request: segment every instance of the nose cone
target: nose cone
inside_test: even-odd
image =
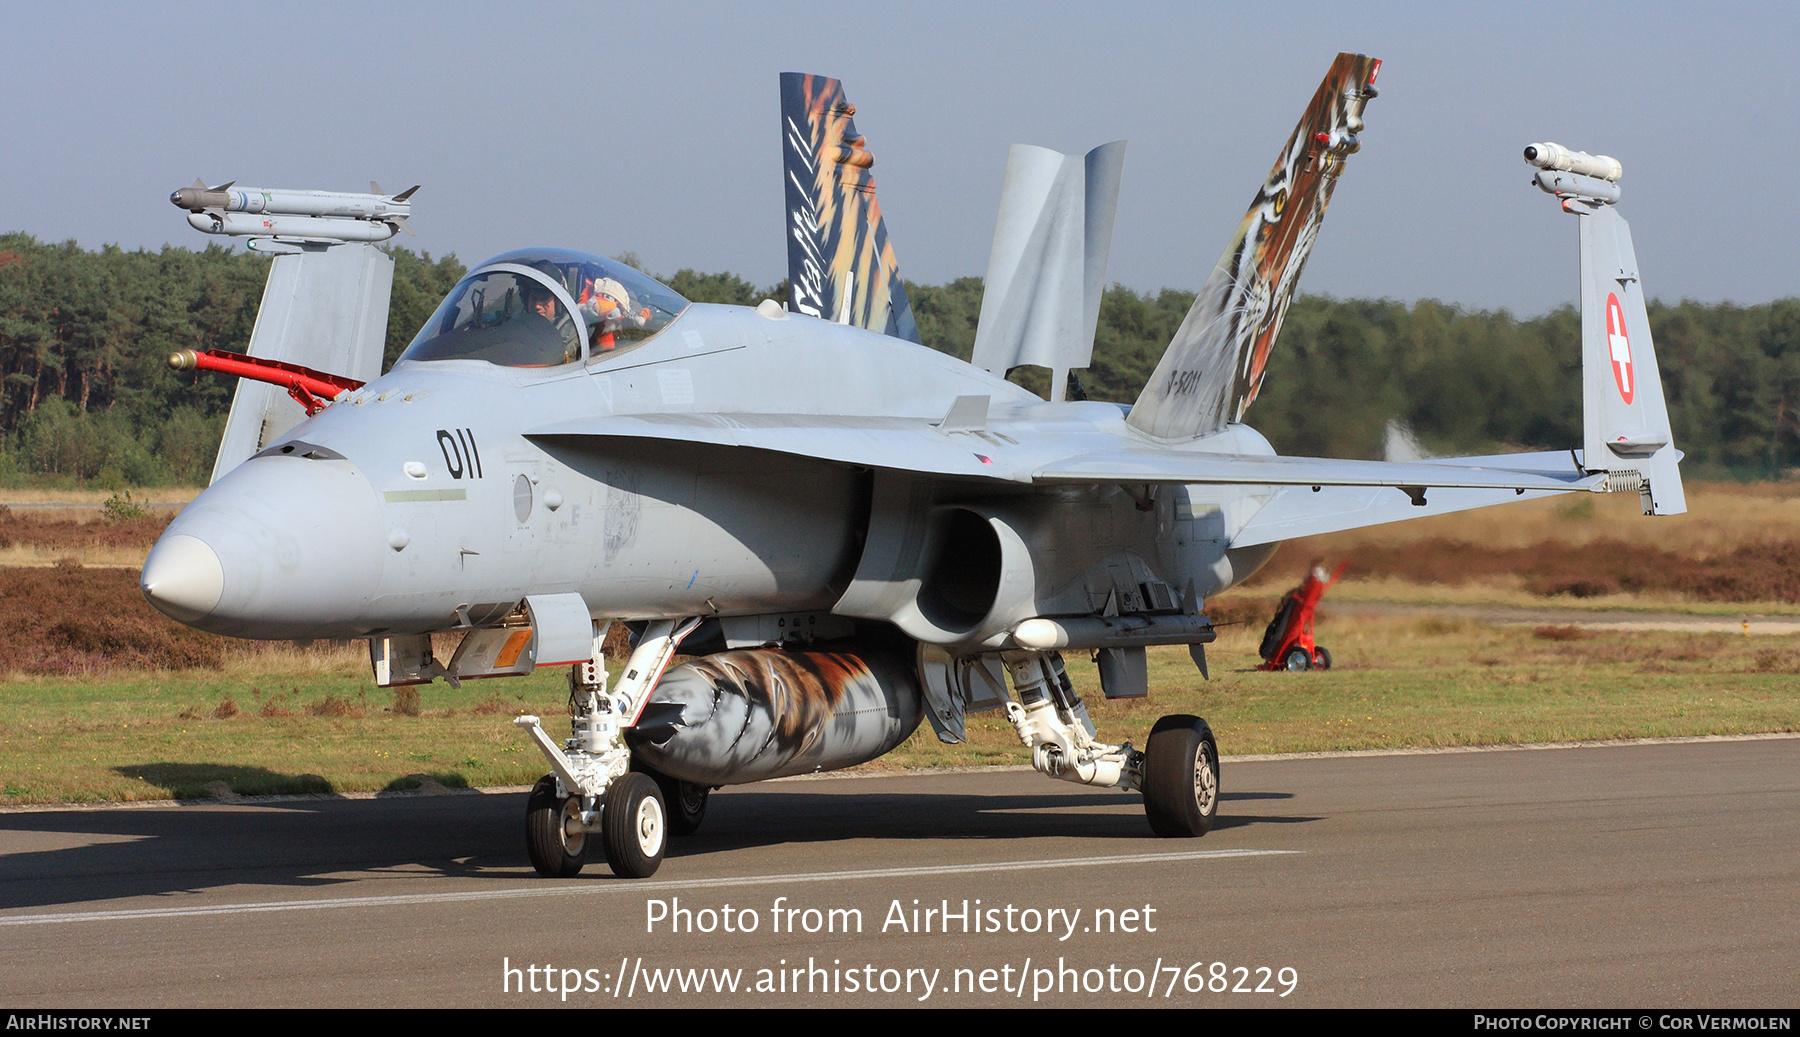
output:
[[[275,456],[249,460],[209,488],[177,516],[153,549],[143,569],[142,590],[151,604],[174,619],[205,630],[233,636],[270,639],[358,636],[371,602],[379,595],[387,544],[377,494],[351,462]]]
[[[145,564],[141,579],[142,592],[152,605],[170,617],[185,623],[194,623],[209,614],[219,602],[224,589],[224,571],[217,553],[204,541],[188,534],[173,534],[160,539]]]

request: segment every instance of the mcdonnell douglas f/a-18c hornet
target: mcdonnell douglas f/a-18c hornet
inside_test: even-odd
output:
[[[1682,488],[1628,229],[1614,211],[1621,168],[1612,160],[1541,143],[1525,150],[1539,186],[1579,219],[1585,436],[1582,450],[1406,463],[1283,457],[1243,422],[1335,184],[1358,145],[1380,62],[1350,53],[1338,57],[1135,404],[1086,402],[1068,388],[1091,356],[1123,157],[1122,141],[1076,156],[1016,145],[1010,154],[971,363],[922,347],[874,194],[871,159],[838,81],[793,73],[781,77],[791,300],[748,307],[696,304],[623,263],[564,248],[522,248],[480,264],[457,284],[388,373],[377,377],[389,266],[369,242],[391,236],[411,210],[405,197],[196,187],[175,194],[199,230],[248,234],[276,257],[249,355],[182,353],[172,363],[245,373],[212,485],[174,520],[145,562],[142,591],[162,612],[200,629],[243,638],[366,638],[380,685],[521,675],[543,666],[570,666],[570,734],[553,738],[535,716],[517,718],[550,762],[527,803],[527,848],[540,874],[574,875],[597,840],[618,875],[651,875],[671,835],[693,831],[716,787],[855,765],[889,752],[925,720],[946,743],[963,739],[967,713],[1000,707],[1046,776],[1142,793],[1150,826],[1163,837],[1206,834],[1220,804],[1218,745],[1202,718],[1163,716],[1142,747],[1102,742],[1064,671],[1061,652],[1095,652],[1106,697],[1147,695],[1145,646],[1186,645],[1203,675],[1214,632],[1203,603],[1264,565],[1280,540],[1566,491],[1635,491],[1647,515],[1683,512]],[[629,625],[632,649],[610,683],[602,648],[612,620]],[[1006,379],[1024,364],[1050,369],[1048,400]],[[431,634],[461,634],[449,660],[434,657]]]

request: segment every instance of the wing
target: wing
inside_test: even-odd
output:
[[[854,125],[855,108],[846,101],[840,81],[810,74],[782,73],[781,80],[783,139],[791,308],[802,313],[891,335],[917,343],[920,339],[877,202],[872,171],[874,159]]]
[[[1373,85],[1380,61],[1362,55],[1340,54],[1312,99],[1290,139],[1132,409],[1129,423],[1160,440],[1202,435],[1241,418],[1258,393],[1270,353],[1347,156],[1356,150],[1364,104],[1375,93]]]
[[[762,450],[840,463],[933,475],[1036,484],[1157,483],[1270,486],[1329,486],[1401,488],[1412,498],[1435,488],[1557,490],[1586,488],[1602,478],[1574,471],[1518,470],[1495,466],[1378,462],[1119,447],[1116,437],[1077,432],[1046,436],[1031,428],[1003,426],[977,431],[946,431],[936,423],[917,417],[872,418],[802,414],[647,414],[580,419],[544,426],[527,433],[530,438],[654,439],[727,448]],[[1102,448],[1070,453],[1083,446]]]

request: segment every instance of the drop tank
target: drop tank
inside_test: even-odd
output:
[[[887,753],[910,735],[921,720],[921,696],[912,662],[889,650],[851,645],[836,651],[743,650],[718,653],[671,668],[658,683],[628,738],[637,757],[665,774],[698,784],[726,785],[853,766]]]

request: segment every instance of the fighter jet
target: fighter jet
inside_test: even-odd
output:
[[[1061,652],[1095,652],[1106,697],[1148,695],[1145,647],[1184,644],[1205,674],[1206,599],[1255,573],[1283,539],[1569,491],[1637,491],[1647,514],[1683,511],[1681,483],[1628,231],[1617,214],[1618,164],[1543,144],[1527,151],[1538,180],[1580,223],[1586,435],[1584,450],[1407,464],[1280,456],[1244,421],[1333,189],[1359,145],[1380,62],[1347,53],[1337,57],[1139,399],[1130,406],[1065,398],[1068,375],[1089,362],[1125,147],[1119,142],[1076,156],[1017,146],[1010,155],[972,364],[921,346],[874,192],[873,159],[837,80],[791,74],[781,80],[792,299],[749,307],[697,304],[620,261],[562,248],[520,248],[477,265],[458,283],[385,376],[336,382],[292,355],[238,361],[314,410],[229,468],[172,522],[143,567],[142,591],[154,606],[187,625],[239,638],[366,638],[379,685],[522,675],[544,665],[570,668],[569,734],[553,736],[538,717],[517,718],[550,765],[527,802],[527,850],[539,874],[570,876],[599,848],[617,875],[654,873],[670,837],[695,830],[716,787],[855,765],[889,752],[925,721],[942,741],[962,740],[968,713],[1002,708],[1039,771],[1057,779],[1141,793],[1150,826],[1163,837],[1203,836],[1220,807],[1219,746],[1203,718],[1163,716],[1140,747],[1102,742],[1065,672]],[[627,623],[632,647],[610,681],[603,648],[612,621]],[[1049,399],[1006,380],[1020,364],[1051,369]],[[449,660],[434,655],[432,634],[460,638]]]

